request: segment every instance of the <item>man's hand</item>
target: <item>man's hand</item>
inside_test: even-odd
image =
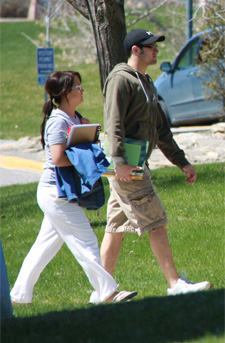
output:
[[[197,176],[195,168],[191,165],[186,165],[182,170],[187,177],[186,183],[190,184],[194,184],[196,180]]]
[[[136,167],[128,164],[124,164],[115,168],[116,177],[118,180],[125,181],[131,181],[132,179],[131,175],[130,175],[132,171],[136,170],[141,171],[139,170],[143,170],[143,168],[138,166]]]

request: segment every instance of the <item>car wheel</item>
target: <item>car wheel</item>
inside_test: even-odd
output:
[[[160,99],[159,102],[160,105],[167,119],[170,126],[172,126],[169,116],[169,114],[167,108],[167,107],[164,101]]]

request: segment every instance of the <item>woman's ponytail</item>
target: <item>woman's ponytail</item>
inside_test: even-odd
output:
[[[43,107],[42,111],[44,115],[44,117],[41,126],[41,143],[44,150],[45,144],[44,135],[45,129],[45,125],[47,120],[48,120],[51,113],[54,107],[55,108],[57,107],[53,104],[53,100],[52,97],[47,101],[46,101]]]

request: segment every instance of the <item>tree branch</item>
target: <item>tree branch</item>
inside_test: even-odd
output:
[[[87,19],[90,20],[90,18],[88,10],[86,3],[86,1],[82,0],[67,0],[67,2],[71,4],[79,13]]]
[[[145,12],[136,19],[131,22],[132,23],[127,24],[127,27],[129,27],[133,25],[142,19],[149,16],[149,15],[157,10],[165,4],[168,0],[164,0],[154,8],[152,10],[148,11]]]
[[[208,51],[201,53],[202,56],[210,54],[215,50],[217,50],[219,45],[220,45],[222,39],[224,39],[225,33],[223,33],[220,37],[218,41],[217,42],[217,43],[214,48]]]

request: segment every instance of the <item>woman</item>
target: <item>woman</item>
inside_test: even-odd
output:
[[[97,239],[87,219],[83,208],[79,207],[77,203],[70,203],[64,198],[58,198],[54,168],[72,166],[65,152],[66,146],[66,139],[69,126],[82,123],[89,123],[87,119],[82,118],[76,110],[76,107],[83,102],[83,89],[81,85],[81,77],[78,72],[66,71],[55,71],[48,78],[46,82],[45,88],[50,98],[44,105],[43,109],[44,117],[41,127],[41,140],[46,152],[46,161],[44,165],[44,170],[39,183],[37,191],[37,200],[40,207],[44,213],[44,217],[39,234],[35,242],[24,261],[16,282],[11,292],[11,299],[13,304],[22,303],[32,303],[33,289],[41,273],[47,265],[60,249],[64,242],[65,242],[72,253],[83,269],[96,292],[99,296],[101,302],[119,302],[128,300],[135,296],[137,292],[118,291],[116,282],[109,273],[104,270],[101,264]]]

